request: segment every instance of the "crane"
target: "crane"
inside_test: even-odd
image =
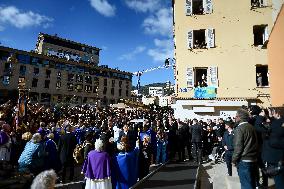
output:
[[[140,86],[141,76],[145,73],[150,72],[161,69],[165,69],[166,67],[166,69],[172,66],[174,66],[175,60],[174,58],[167,58],[165,61],[164,65],[162,66],[155,67],[140,71],[134,72],[132,74],[138,77],[137,81],[137,85],[138,95],[140,95],[140,90],[141,84]]]

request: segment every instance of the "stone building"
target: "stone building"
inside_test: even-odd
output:
[[[115,69],[108,68],[108,66],[98,66],[99,62],[99,48],[89,46],[55,36],[40,33],[38,39],[35,51],[29,52],[24,51],[1,46],[0,47],[0,100],[4,101],[12,98],[17,99],[19,90],[27,91],[31,102],[36,103],[50,104],[62,102],[77,104],[97,104],[103,106],[116,103],[121,99],[129,99],[131,95],[132,77],[132,73],[122,71]]]

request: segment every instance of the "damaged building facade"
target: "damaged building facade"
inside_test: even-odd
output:
[[[181,118],[196,117],[219,116],[223,117],[234,116],[236,109],[244,105],[246,106],[256,104],[263,106],[270,106],[270,102],[268,57],[267,46],[269,35],[277,15],[284,0],[241,0],[237,2],[233,1],[209,0],[173,0],[173,11],[175,55],[176,62],[175,69],[176,93],[177,94],[176,103],[172,106],[175,110],[176,116]]]
[[[35,50],[30,52],[0,46],[0,100],[4,102],[12,98],[17,99],[20,90],[26,92],[29,98],[32,103],[52,104],[57,103],[88,104],[96,104],[102,106],[116,103],[121,99],[129,99],[132,83],[132,73],[122,71],[115,69],[108,68],[108,66],[99,66],[99,55],[100,49],[95,47],[90,46],[61,38],[56,35],[51,35],[40,33],[38,39]]]

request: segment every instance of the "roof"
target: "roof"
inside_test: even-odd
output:
[[[279,19],[279,15],[280,15],[283,10],[284,12],[284,1],[279,12],[278,13],[278,14],[274,23],[269,36],[270,37],[278,20]]]
[[[90,48],[95,49],[101,51],[99,50],[103,50],[102,49],[88,45],[77,42],[70,40],[59,37],[56,35],[51,35],[44,33],[40,32],[39,34],[39,38],[40,36],[44,36],[45,37],[46,36],[54,39],[63,41],[74,44]]]

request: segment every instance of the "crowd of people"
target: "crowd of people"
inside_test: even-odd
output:
[[[284,137],[283,116],[279,108],[269,112],[262,110],[257,106],[246,109],[239,109],[235,118],[199,120],[195,118],[183,120],[175,119],[172,109],[166,108],[133,109],[101,108],[86,105],[80,106],[57,105],[52,107],[38,104],[28,104],[24,117],[17,117],[17,107],[9,102],[0,106],[0,125],[1,129],[0,136],[0,169],[4,169],[8,164],[23,174],[31,174],[35,176],[32,187],[37,188],[37,184],[42,184],[45,175],[47,185],[53,185],[57,182],[69,182],[74,180],[74,167],[76,163],[82,165],[82,172],[85,176],[85,188],[129,188],[149,173],[150,164],[164,164],[167,160],[176,162],[193,161],[199,164],[210,159],[214,160],[223,153],[228,169],[228,175],[232,177],[232,165],[237,166],[242,188],[254,188],[261,185],[267,186],[267,176],[273,176],[277,189],[284,186],[284,174],[281,166],[284,156]],[[263,174],[261,180],[258,172]]]

